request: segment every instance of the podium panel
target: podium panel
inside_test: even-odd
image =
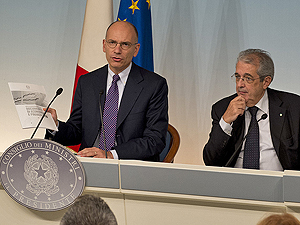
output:
[[[122,192],[125,196],[125,203],[127,223],[132,225],[143,224],[218,224],[226,225],[239,224],[256,224],[263,215],[267,212],[281,212],[286,210],[283,200],[283,172],[265,171],[247,171],[240,169],[171,164],[166,164],[146,162],[128,161],[120,161],[121,185]]]
[[[283,185],[282,172],[266,171],[254,171],[248,172],[242,169],[228,168],[211,168],[203,166],[193,166],[173,164],[167,164],[144,162],[140,164],[135,161],[122,163],[122,160],[120,165],[122,189],[136,190],[158,192],[180,194],[200,196],[205,196],[253,200],[277,202],[283,202]]]
[[[282,172],[247,170],[231,168],[208,167],[195,165],[188,165],[146,162],[130,160],[116,160],[85,158],[79,158],[85,170],[86,176],[86,186],[83,194],[92,194],[102,197],[108,204],[116,216],[119,225],[145,225],[162,224],[166,225],[187,224],[216,224],[229,225],[240,224],[251,225],[256,224],[259,219],[267,213],[282,212],[290,212],[300,219],[300,195],[297,187],[300,183],[300,171],[288,171]],[[0,218],[7,224],[58,224],[67,209],[53,212],[42,212],[29,209],[19,204],[9,197],[1,186],[0,189]]]

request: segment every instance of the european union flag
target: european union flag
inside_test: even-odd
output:
[[[138,31],[140,47],[138,55],[133,59],[133,62],[142,67],[151,71],[154,71],[153,56],[152,28],[151,23],[151,15],[150,0],[121,0],[120,3],[118,15],[118,20],[127,21],[135,25]]]

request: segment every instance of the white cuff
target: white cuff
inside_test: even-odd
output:
[[[117,150],[112,149],[114,150],[110,150],[110,151],[112,154],[114,159],[119,159],[118,156],[117,152],[115,151]]]
[[[232,128],[231,124],[226,123],[223,118],[224,117],[222,117],[219,123],[220,126],[224,132],[230,136],[231,136]]]

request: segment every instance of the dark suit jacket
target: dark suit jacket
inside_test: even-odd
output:
[[[300,170],[300,151],[299,144],[300,132],[299,134],[300,126],[300,96],[290,93],[275,90],[268,88],[269,108],[269,117],[272,142],[283,169]],[[227,162],[237,147],[240,146],[243,137],[245,126],[245,122],[244,115],[238,117],[236,121],[233,122],[233,127],[232,136],[227,135],[222,129],[219,124],[220,120],[227,108],[231,100],[238,95],[234,94],[215,103],[212,107],[212,111],[211,115],[213,120],[212,124],[212,128],[209,139],[203,150],[203,158],[206,165],[215,166],[224,166]],[[230,166],[234,166],[238,157],[236,157]]]
[[[160,152],[164,149],[168,123],[168,89],[166,80],[157,74],[144,69],[132,63],[132,67],[127,80],[119,108],[118,115],[116,133],[116,139],[117,145],[115,148],[120,159],[136,159],[154,161],[158,161]],[[58,131],[52,140],[67,146],[72,145],[81,144],[80,150],[87,147],[92,147],[99,132],[100,126],[100,118],[99,99],[103,108],[106,95],[102,94],[101,99],[99,94],[101,90],[106,93],[106,89],[108,69],[108,65],[105,66],[79,78],[78,84],[75,92],[72,112],[69,119],[66,123],[60,122]]]

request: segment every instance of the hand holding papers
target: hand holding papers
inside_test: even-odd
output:
[[[22,128],[24,129],[29,128],[35,128],[44,113],[43,108],[47,108],[48,102],[44,99],[46,99],[46,93],[44,87],[42,86],[32,84],[20,83],[8,83],[10,88],[11,93],[18,113]],[[47,112],[40,126],[41,127],[57,131],[57,128],[51,114]]]

